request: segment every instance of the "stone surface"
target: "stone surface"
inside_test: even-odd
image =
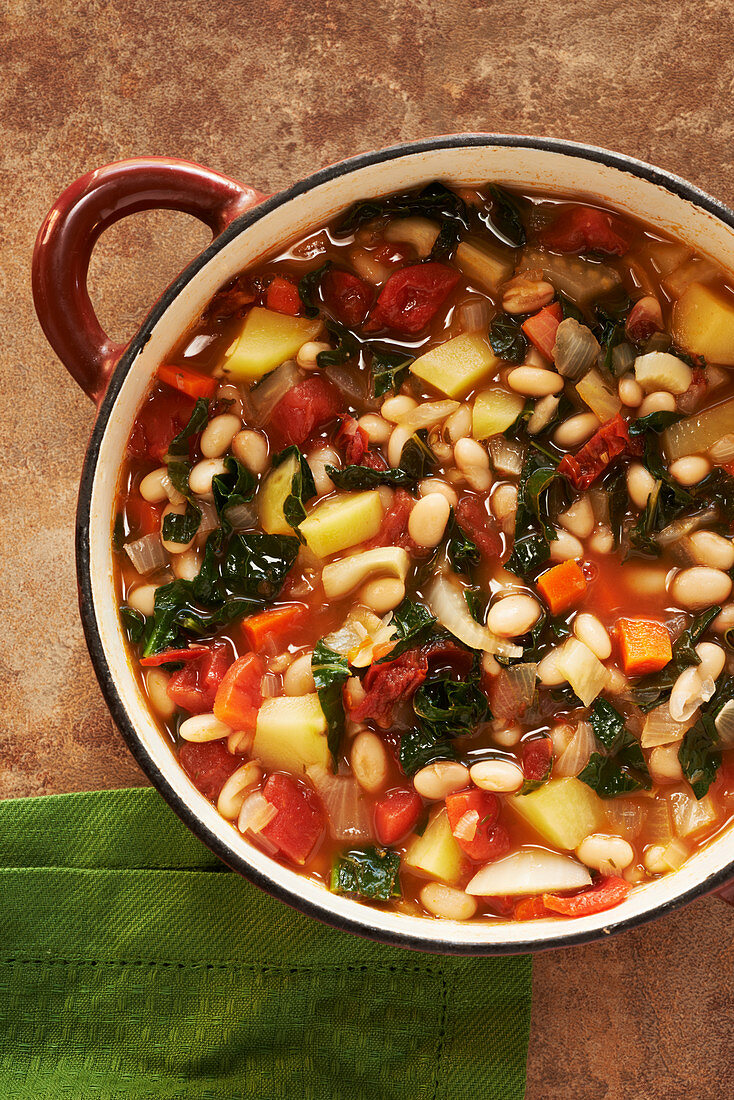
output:
[[[29,266],[35,232],[49,205],[66,184],[95,165],[138,154],[172,154],[206,163],[266,191],[277,190],[310,170],[363,150],[432,134],[476,130],[561,136],[619,149],[679,173],[734,205],[731,102],[734,85],[734,9],[727,0],[651,5],[645,0],[541,1],[532,7],[503,0],[395,0],[357,6],[350,0],[262,0],[258,3],[116,0],[105,2],[9,0],[0,19],[1,290],[0,303],[0,419],[4,439],[0,486],[2,649],[0,656],[0,797],[137,784],[142,779],[106,712],[84,645],[78,618],[73,553],[76,484],[94,412],[44,342],[30,303]],[[709,898],[663,920],[599,945],[537,958],[527,1100],[620,1100],[631,1096],[660,1100],[716,1100],[732,1094],[732,911],[721,901]],[[147,214],[114,228],[94,253],[91,283],[101,319],[114,335],[131,335],[148,305],[182,265],[207,242],[203,228],[182,215]]]

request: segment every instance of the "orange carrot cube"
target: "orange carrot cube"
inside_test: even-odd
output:
[[[558,615],[568,610],[583,598],[587,590],[587,583],[583,572],[577,561],[571,559],[558,564],[539,577],[536,583],[538,591],[548,606],[553,616]]]
[[[627,676],[638,676],[662,670],[672,658],[672,649],[670,636],[665,625],[657,621],[650,620],[621,618],[617,623],[617,632],[624,671]]]

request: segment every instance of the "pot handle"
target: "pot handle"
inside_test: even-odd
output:
[[[87,289],[88,268],[93,248],[100,235],[110,226],[129,214],[152,209],[171,209],[191,214],[206,224],[215,237],[235,218],[261,201],[266,196],[205,167],[175,159],[151,157],[116,162],[86,174],[69,186],[49,211],[39,231],[33,255],[32,275],[34,304],[44,333],[60,360],[89,397],[99,406],[113,369],[126,347],[108,337],[96,317]]]

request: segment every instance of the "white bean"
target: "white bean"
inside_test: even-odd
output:
[[[679,742],[673,744],[657,746],[651,750],[648,759],[648,766],[650,774],[654,782],[664,784],[678,781],[683,779],[682,769],[678,758]]]
[[[507,383],[512,390],[528,397],[542,397],[555,394],[561,391],[564,385],[564,379],[554,371],[533,367],[520,366],[510,371],[507,378]]]
[[[600,554],[606,554],[611,553],[614,548],[614,537],[610,528],[604,524],[599,524],[588,540],[589,549],[595,553]]]
[[[395,609],[405,598],[405,584],[398,578],[387,577],[372,579],[362,586],[358,593],[359,601],[378,615],[383,615]]]
[[[407,395],[400,394],[386,398],[383,402],[380,411],[382,418],[393,423],[397,423],[402,418],[418,406],[418,401]]]
[[[151,668],[146,672],[145,679],[146,688],[151,706],[156,713],[164,720],[170,720],[175,715],[177,708],[176,704],[170,697],[167,690],[170,676],[165,670],[158,668]]]
[[[214,477],[226,473],[226,467],[222,458],[207,458],[195,464],[189,475],[189,488],[193,493],[206,499],[212,499],[212,482]]]
[[[298,366],[305,370],[315,370],[318,366],[317,358],[319,354],[331,350],[331,346],[328,343],[315,341],[308,341],[299,348],[296,358]]]
[[[240,417],[230,413],[225,413],[215,417],[208,423],[201,436],[200,447],[203,455],[207,458],[215,458],[224,455],[229,449],[234,437],[241,429]]]
[[[166,482],[168,478],[168,469],[165,465],[146,475],[141,481],[139,485],[139,491],[144,500],[151,503],[159,503],[169,498],[166,487]]]
[[[620,695],[629,690],[629,682],[627,678],[621,670],[615,666],[613,665],[607,667],[607,679],[605,689],[611,695]]]
[[[601,621],[593,614],[584,612],[577,615],[573,624],[573,631],[576,637],[590,649],[599,660],[604,661],[611,656],[612,644],[608,633]]]
[[[234,820],[239,815],[247,790],[257,784],[262,777],[262,769],[254,761],[248,761],[235,770],[226,780],[220,792],[217,803],[217,810],[226,820]]]
[[[556,562],[560,562],[573,559],[578,559],[582,557],[584,552],[583,546],[579,539],[566,530],[560,529],[556,529],[557,538],[550,543],[550,559]]]
[[[388,462],[391,468],[396,468],[399,466],[403,449],[405,445],[411,437],[411,431],[401,426],[397,426],[393,430],[390,437],[388,445]]]
[[[436,917],[449,920],[463,921],[471,919],[477,911],[477,903],[476,899],[456,888],[435,882],[424,885],[420,892],[420,900],[423,906]]]
[[[164,549],[171,554],[180,554],[187,550],[193,543],[193,538],[186,543],[165,540],[162,535],[163,529],[167,515],[184,515],[187,508],[187,504],[180,504],[176,505],[170,505],[165,508],[162,514],[161,521],[161,542]]]
[[[588,836],[579,844],[575,851],[577,858],[588,867],[598,870],[604,870],[610,868],[617,872],[623,870],[634,862],[634,851],[631,845],[621,837],[596,833]]]
[[[576,733],[576,728],[572,725],[568,723],[562,723],[550,728],[550,735],[553,748],[553,752],[556,757],[560,756],[568,746]]]
[[[478,491],[487,491],[492,483],[488,453],[481,444],[472,438],[462,438],[457,441],[454,447],[454,461],[463,474],[468,483]]]
[[[545,686],[553,687],[562,685],[566,682],[566,678],[561,672],[558,666],[558,649],[553,649],[546,654],[541,660],[538,665],[537,674],[539,681]]]
[[[413,778],[415,790],[424,798],[434,801],[442,800],[448,795],[467,786],[469,782],[469,769],[457,762],[449,761],[439,761],[428,765],[417,772]]]
[[[283,684],[284,691],[287,696],[301,696],[309,694],[315,691],[315,686],[312,671],[312,655],[310,651],[295,658],[285,672]]]
[[[438,493],[432,493],[417,501],[411,510],[408,521],[408,530],[410,536],[417,545],[425,547],[436,547],[441,540],[444,534],[451,510],[451,506],[445,496]]]
[[[452,443],[456,443],[460,439],[471,436],[472,424],[472,411],[469,405],[463,404],[444,421],[444,429]]]
[[[692,533],[689,537],[690,548],[697,563],[727,572],[734,567],[734,541],[713,531],[701,530]]]
[[[458,500],[458,496],[454,489],[445,482],[438,478],[427,478],[418,483],[418,490],[421,497],[438,493],[445,497],[451,507],[456,507]]]
[[[268,463],[268,446],[267,441],[261,433],[250,429],[246,429],[237,433],[232,440],[232,451],[235,457],[253,473],[260,474],[266,470]]]
[[[679,571],[672,580],[671,595],[680,606],[692,610],[710,607],[715,604],[722,604],[731,594],[732,580],[726,573],[720,570],[701,566],[696,566]]]
[[[655,412],[666,411],[671,412],[675,411],[676,407],[675,399],[672,394],[661,390],[649,394],[644,399],[639,407],[639,416],[643,417]]]
[[[638,382],[631,375],[627,375],[620,380],[618,387],[619,397],[623,404],[631,408],[637,408],[642,403],[644,396],[642,388]]]
[[[651,845],[645,849],[643,856],[643,864],[646,870],[652,874],[662,874],[666,872],[670,869],[664,859],[665,845]]]
[[[355,778],[361,787],[369,793],[375,793],[383,789],[387,781],[389,768],[387,753],[382,739],[376,734],[369,730],[362,730],[355,738],[352,744],[350,755],[350,765]]]
[[[526,594],[515,594],[499,598],[490,606],[487,618],[487,627],[493,633],[501,637],[518,637],[530,631],[542,614],[541,606],[534,597]]]
[[[584,539],[590,536],[594,528],[595,520],[593,509],[589,497],[584,495],[573,502],[571,506],[558,517],[559,523],[572,535],[579,539]]]
[[[514,515],[517,509],[517,487],[510,483],[500,483],[493,491],[490,503],[493,515],[499,520],[507,520]]]
[[[519,744],[523,732],[518,725],[507,725],[498,722],[499,729],[493,727],[491,737],[494,743],[500,747],[507,748],[511,748]]]
[[[497,758],[481,761],[473,765],[470,769],[470,777],[473,783],[481,789],[499,793],[508,793],[519,789],[524,781],[524,775],[521,767],[512,761]]]
[[[365,432],[369,441],[373,443],[382,444],[386,443],[389,439],[392,431],[392,426],[387,421],[377,414],[366,414],[359,419],[358,424]]]
[[[200,571],[201,565],[201,553],[192,545],[189,549],[180,554],[174,556],[171,562],[171,568],[176,578],[184,580],[191,581],[197,576]]]
[[[222,722],[212,713],[194,715],[182,722],[179,728],[179,733],[182,738],[191,742],[205,742],[222,739],[230,734],[231,727]]]
[[[696,667],[699,674],[702,678],[709,678],[713,680],[717,680],[724,668],[726,661],[726,655],[724,649],[715,643],[709,642],[700,642],[694,649],[701,663]]]
[[[669,468],[670,475],[680,484],[684,486],[692,486],[698,484],[711,472],[712,466],[708,458],[700,455],[689,455],[681,458],[672,463]]]
[[[153,615],[154,609],[155,594],[158,586],[153,584],[141,584],[129,591],[127,595],[127,602],[129,606],[143,615],[148,616]]]
[[[723,609],[712,623],[712,630],[719,634],[723,634],[734,627],[734,604],[729,604],[721,608]]]
[[[558,427],[553,434],[553,441],[559,448],[568,450],[578,446],[587,440],[599,427],[599,420],[592,411],[571,416]]]
[[[628,494],[635,508],[641,510],[645,508],[649,496],[655,487],[655,480],[643,464],[634,461],[627,469],[626,482]]]
[[[334,490],[334,485],[326,471],[327,465],[339,468],[341,464],[339,454],[331,447],[321,447],[310,452],[307,456],[307,463],[311,471],[318,496],[322,496]]]
[[[700,666],[691,666],[683,670],[677,678],[672,688],[668,704],[670,716],[674,721],[682,723],[690,719],[703,701],[703,679],[699,670]]]

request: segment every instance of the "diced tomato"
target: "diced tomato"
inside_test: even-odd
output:
[[[551,915],[546,908],[543,902],[542,896],[533,897],[525,899],[516,904],[513,911],[513,916],[515,920],[522,921],[541,919]]]
[[[342,450],[345,465],[360,465],[368,451],[368,437],[366,432],[354,417],[348,415],[342,417],[339,428],[335,437],[335,444]]]
[[[217,380],[210,376],[202,374],[189,368],[171,365],[163,365],[158,368],[157,376],[160,381],[177,390],[195,399],[202,398],[208,400],[213,394],[217,386]]]
[[[557,329],[563,318],[562,309],[559,302],[553,302],[529,318],[521,326],[525,334],[539,351],[547,358],[552,360]]]
[[[528,781],[537,782],[546,779],[549,775],[553,756],[551,739],[546,734],[523,742],[521,746],[521,759],[524,777]]]
[[[125,508],[126,515],[131,531],[137,538],[160,531],[163,508],[163,504],[156,504],[146,501],[137,493],[133,493],[128,498]]]
[[[449,636],[438,636],[433,637],[421,648],[432,670],[439,668],[451,668],[461,680],[468,675],[473,665],[474,659],[474,652],[458,644]]]
[[[432,320],[461,277],[456,270],[436,262],[427,262],[403,268],[389,277],[380,294],[367,326],[371,331],[386,327],[403,334],[416,334],[425,328]]]
[[[284,445],[291,444],[302,445],[316,429],[335,417],[340,410],[341,402],[338,392],[324,379],[314,374],[298,383],[290,389],[275,407],[271,415],[271,431]]]
[[[265,296],[265,305],[268,309],[292,316],[299,315],[301,308],[301,301],[297,286],[289,279],[275,275],[267,288]]]
[[[490,560],[498,559],[502,551],[502,539],[494,520],[488,513],[486,507],[476,496],[464,495],[459,501],[455,510],[455,515],[458,525],[472,541],[474,541],[483,557]]]
[[[167,452],[169,443],[188,423],[195,404],[194,399],[179,391],[164,390],[160,388],[154,391],[142,407],[135,422],[128,444],[128,455],[133,458],[147,458],[162,462]]]
[[[647,295],[636,302],[627,317],[625,324],[625,330],[628,337],[635,343],[640,343],[646,340],[656,332],[663,331],[664,324],[661,307],[657,299],[651,295]]]
[[[295,603],[269,609],[242,620],[242,628],[253,650],[261,650],[266,641],[279,639],[291,634],[297,626],[304,622],[308,615],[308,608],[305,604]]]
[[[199,791],[212,801],[216,800],[224,784],[229,777],[243,762],[243,757],[229,753],[225,744],[221,741],[200,742],[183,742],[179,751],[179,762]]]
[[[176,705],[192,714],[211,712],[213,707],[218,688],[231,662],[229,647],[226,643],[215,641],[201,655],[187,663],[185,667],[172,675],[167,687],[168,695]]]
[[[262,831],[262,835],[279,849],[281,853],[296,864],[304,864],[323,832],[325,823],[323,810],[314,792],[288,775],[276,773],[269,776],[263,788],[263,795],[279,812]]]
[[[208,647],[194,645],[187,648],[170,649],[151,656],[141,658],[139,664],[144,667],[154,667],[169,663],[187,663],[197,659],[209,652]]]
[[[241,275],[234,280],[226,287],[220,290],[211,301],[206,311],[206,318],[216,319],[237,316],[242,317],[248,312],[250,305],[256,301],[258,297],[250,277],[246,275]]]
[[[499,799],[494,793],[472,788],[446,796],[446,805],[449,823],[453,833],[466,813],[477,812],[479,819],[473,839],[467,839],[455,834],[458,844],[470,859],[484,861],[498,858],[506,853],[510,846],[510,837],[503,825],[497,825],[500,809]]]
[[[369,549],[381,546],[399,546],[407,549],[406,544],[412,543],[408,534],[408,518],[415,502],[412,496],[405,489],[397,489],[394,494],[390,507],[384,514],[381,526],[377,535],[363,545],[365,549]]]
[[[484,904],[489,911],[499,916],[511,916],[513,912],[515,904],[515,899],[513,896],[501,895],[490,895],[484,897]]]
[[[351,272],[332,268],[324,276],[321,282],[321,291],[325,304],[337,320],[350,327],[356,327],[365,320],[374,299],[374,290],[368,284]]]
[[[608,213],[591,207],[583,206],[571,206],[563,209],[552,225],[541,232],[540,239],[543,246],[554,251],[566,253],[580,253],[590,251],[595,251],[613,255],[623,255],[629,250],[628,227]]]
[[[417,650],[408,650],[392,661],[371,665],[363,681],[365,695],[359,704],[351,710],[350,717],[355,721],[373,720],[382,728],[386,729],[391,725],[394,707],[400,702],[409,702],[426,677],[428,669],[427,658]]]
[[[616,458],[623,454],[640,454],[640,444],[629,436],[626,420],[619,414],[602,425],[599,429],[575,455],[566,454],[559,463],[558,472],[567,477],[576,490],[585,490],[591,486]]]
[[[227,670],[216,692],[212,710],[218,719],[235,730],[254,731],[256,724],[258,710],[262,702],[262,679],[266,671],[264,662],[261,657],[253,653],[249,653],[238,658]]]
[[[374,816],[376,835],[381,844],[390,845],[399,841],[415,827],[423,808],[422,800],[415,790],[404,788],[397,788],[387,793],[375,806]]]
[[[617,905],[626,899],[631,889],[630,884],[623,879],[615,876],[600,876],[590,888],[572,896],[561,896],[550,894],[542,894],[542,900],[546,909],[569,917],[580,917],[604,911]]]

